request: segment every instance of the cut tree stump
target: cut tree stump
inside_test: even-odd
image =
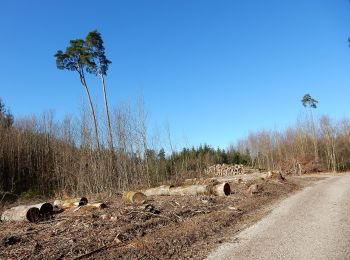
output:
[[[245,193],[246,195],[246,196],[250,197],[256,195],[254,194],[258,194],[261,190],[261,186],[257,184],[254,184],[250,185],[248,189],[247,189]]]
[[[142,205],[147,200],[147,196],[143,193],[142,192],[138,192],[128,191],[123,193],[123,199],[124,201],[132,203],[138,205]]]

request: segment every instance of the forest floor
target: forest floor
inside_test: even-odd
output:
[[[123,202],[120,195],[106,198],[104,202],[109,206],[105,209],[88,209],[83,207],[76,211],[68,210],[56,215],[51,219],[40,223],[17,222],[0,222],[0,259],[167,259],[203,259],[216,247],[232,238],[236,233],[262,218],[270,211],[275,202],[286,197],[290,194],[323,178],[324,176],[311,175],[300,177],[287,177],[284,181],[272,178],[267,180],[257,179],[238,184],[234,183],[230,184],[232,192],[230,196],[223,197],[207,196],[156,196],[147,201],[147,205],[135,206]],[[258,184],[259,190],[253,194],[247,194],[247,188],[253,184]]]

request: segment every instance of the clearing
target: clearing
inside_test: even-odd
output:
[[[219,245],[230,240],[238,232],[259,220],[270,211],[275,202],[304,187],[312,184],[324,177],[311,175],[300,177],[287,177],[285,181],[277,178],[252,178],[246,182],[236,183],[230,183],[232,192],[230,196],[221,197],[215,196],[156,196],[149,199],[147,205],[135,206],[124,202],[120,194],[103,200],[109,207],[103,210],[82,208],[76,211],[68,210],[44,222],[35,223],[23,222],[0,222],[0,258],[11,259],[137,259],[184,259],[188,258],[203,259]],[[258,189],[251,193],[247,193],[247,189],[253,184],[258,184]]]

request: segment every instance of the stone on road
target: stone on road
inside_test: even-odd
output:
[[[226,243],[219,247],[216,251],[209,255],[207,259],[299,259],[305,259],[309,260],[314,259],[350,259],[350,175],[330,177],[317,183],[290,197],[281,202],[270,214],[249,228],[243,231],[234,238],[234,242]]]

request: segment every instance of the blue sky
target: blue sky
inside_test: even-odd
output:
[[[224,147],[254,130],[283,128],[294,123],[302,111],[300,100],[305,93],[309,93],[320,101],[317,114],[328,114],[336,119],[349,115],[350,79],[350,50],[347,39],[350,35],[350,3],[345,0],[286,0],[282,1],[186,0],[70,1],[29,1],[5,0],[0,2],[0,46],[2,61],[0,68],[0,97],[16,116],[40,113],[48,109],[55,109],[57,119],[68,113],[78,115],[84,92],[75,73],[56,70],[53,54],[59,49],[64,49],[70,39],[84,38],[89,31],[97,28],[104,38],[107,55],[112,62],[106,81],[111,106],[126,102],[134,103],[139,93],[143,92],[149,119],[149,128],[162,127],[168,122],[173,136],[179,146],[207,143],[215,147]],[[94,99],[102,107],[102,100],[99,81],[90,81]]]

